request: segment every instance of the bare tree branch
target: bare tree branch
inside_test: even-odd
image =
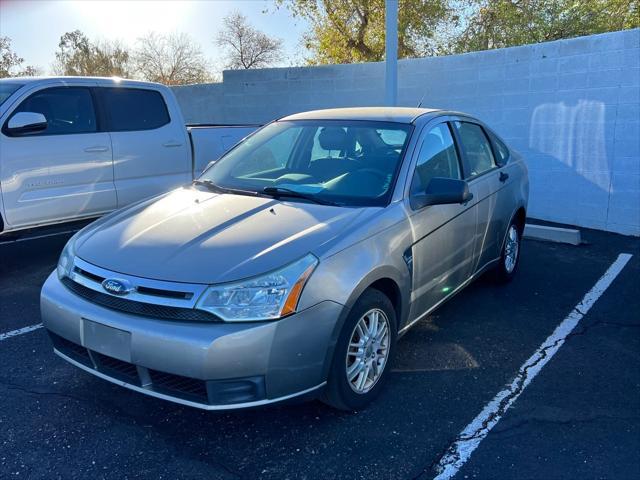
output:
[[[271,66],[283,59],[282,47],[283,43],[281,39],[271,37],[251,26],[244,15],[236,11],[225,17],[223,30],[217,36],[216,43],[225,49],[226,59],[226,67],[232,69],[239,69],[262,68]]]
[[[134,52],[134,63],[137,74],[147,80],[172,85],[203,83],[211,81],[212,76],[209,70],[209,66],[200,48],[186,33],[163,35],[152,32],[138,39],[137,46]]]

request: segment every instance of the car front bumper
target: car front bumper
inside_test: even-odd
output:
[[[41,312],[44,325],[52,337],[56,354],[73,364],[97,376],[136,391],[175,402],[209,410],[221,410],[259,406],[317,393],[325,384],[328,364],[336,339],[336,326],[343,309],[342,305],[328,300],[278,321],[249,323],[201,323],[155,319],[112,310],[92,303],[75,294],[62,284],[54,271],[44,284],[41,295]]]

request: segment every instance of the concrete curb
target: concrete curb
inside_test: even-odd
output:
[[[554,227],[539,225],[526,224],[524,231],[524,238],[549,241],[574,245],[579,245],[581,242],[581,236],[579,230]]]

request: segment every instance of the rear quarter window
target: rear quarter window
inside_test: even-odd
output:
[[[151,90],[126,88],[99,88],[102,105],[105,111],[107,130],[114,132],[150,130],[159,128],[169,123],[170,119],[167,107],[163,97],[159,92]]]
[[[502,166],[506,164],[509,158],[510,154],[508,147],[491,131],[487,131],[489,137],[493,147],[496,159],[496,163],[500,166]]]

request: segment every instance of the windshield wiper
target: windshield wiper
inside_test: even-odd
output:
[[[267,194],[275,198],[282,197],[292,197],[305,199],[318,204],[334,206],[341,206],[337,203],[326,200],[321,199],[312,194],[309,194],[284,187],[270,186],[263,188],[263,193]]]
[[[194,180],[192,183],[195,185],[201,185],[205,187],[209,190],[213,192],[220,193],[225,193],[243,195],[257,196],[258,192],[219,186],[210,180]]]

